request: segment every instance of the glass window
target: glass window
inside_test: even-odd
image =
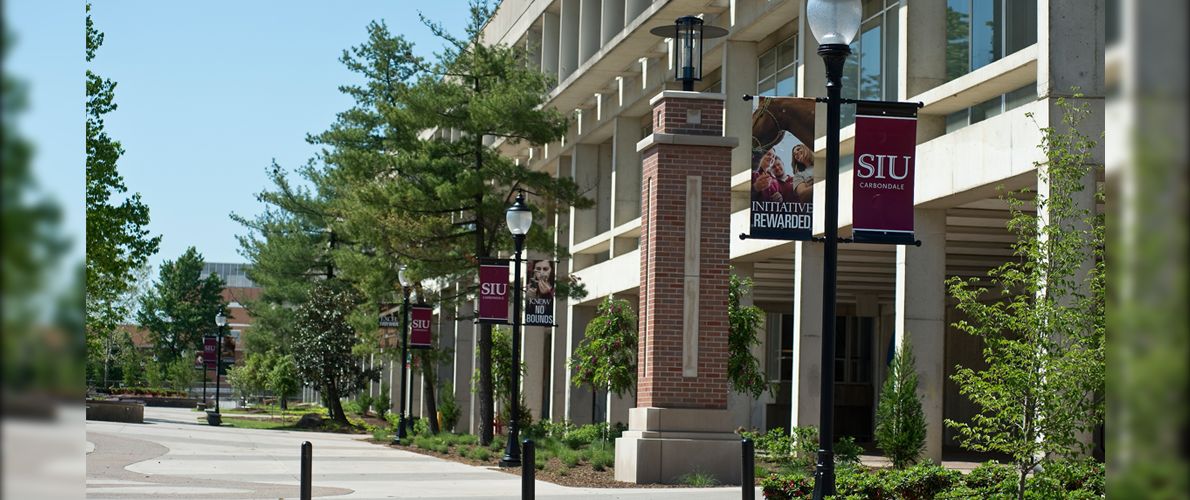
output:
[[[950,133],[972,124],[988,119],[1036,100],[1036,84],[1030,84],[988,100],[966,109],[949,114],[946,118],[946,132]]]
[[[766,96],[780,96],[791,97],[797,94],[796,70],[798,59],[797,40],[795,36],[782,41],[759,56],[758,66],[757,95]]]
[[[842,93],[844,98],[879,100],[895,100],[897,96],[897,58],[898,42],[897,37],[899,20],[896,9],[899,3],[887,3],[876,0],[866,0],[864,4],[864,21],[859,34],[851,44],[852,56],[846,59],[843,72],[842,85]],[[841,124],[845,126],[854,123],[855,115],[854,105],[846,104],[842,106]]]
[[[1037,35],[1037,0],[947,0],[947,79],[954,79],[1035,43]]]

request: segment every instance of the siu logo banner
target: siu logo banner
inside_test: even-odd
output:
[[[766,239],[793,240],[810,240],[812,236],[813,178],[814,157],[813,153],[815,100],[811,98],[755,97],[753,101],[752,135],[752,164],[750,218],[750,237]]]
[[[509,271],[508,260],[501,259],[481,260],[479,273],[478,312],[478,321],[482,323],[505,324],[509,323]]]
[[[202,363],[209,369],[216,366],[218,341],[215,336],[203,336],[203,344]]]
[[[853,192],[853,241],[867,243],[914,244],[914,221],[913,214],[917,103],[858,103],[856,109]]]
[[[525,305],[524,326],[555,326],[554,313],[554,306],[556,278],[556,262],[548,260],[528,260],[528,270],[525,291]]]
[[[433,308],[427,305],[418,304],[410,306],[410,323],[409,344],[410,348],[428,348],[432,347],[432,338],[431,327]]]

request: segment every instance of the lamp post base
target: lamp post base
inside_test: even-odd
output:
[[[506,456],[501,459],[499,463],[499,467],[519,467],[523,464],[519,457],[510,457],[506,455]]]
[[[221,414],[216,411],[206,411],[207,419],[207,423],[213,426],[217,426],[221,425]]]

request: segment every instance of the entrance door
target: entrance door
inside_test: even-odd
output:
[[[872,359],[875,334],[875,319],[871,317],[837,317],[836,325],[834,373],[835,381],[835,432],[837,436],[850,436],[861,442],[872,442],[874,428]]]

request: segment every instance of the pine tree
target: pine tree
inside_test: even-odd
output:
[[[900,469],[916,463],[925,445],[927,430],[921,403],[917,393],[918,377],[909,337],[905,336],[890,365],[888,376],[883,385],[877,411],[877,423],[875,431],[875,437],[877,445],[891,461],[894,467]]]

